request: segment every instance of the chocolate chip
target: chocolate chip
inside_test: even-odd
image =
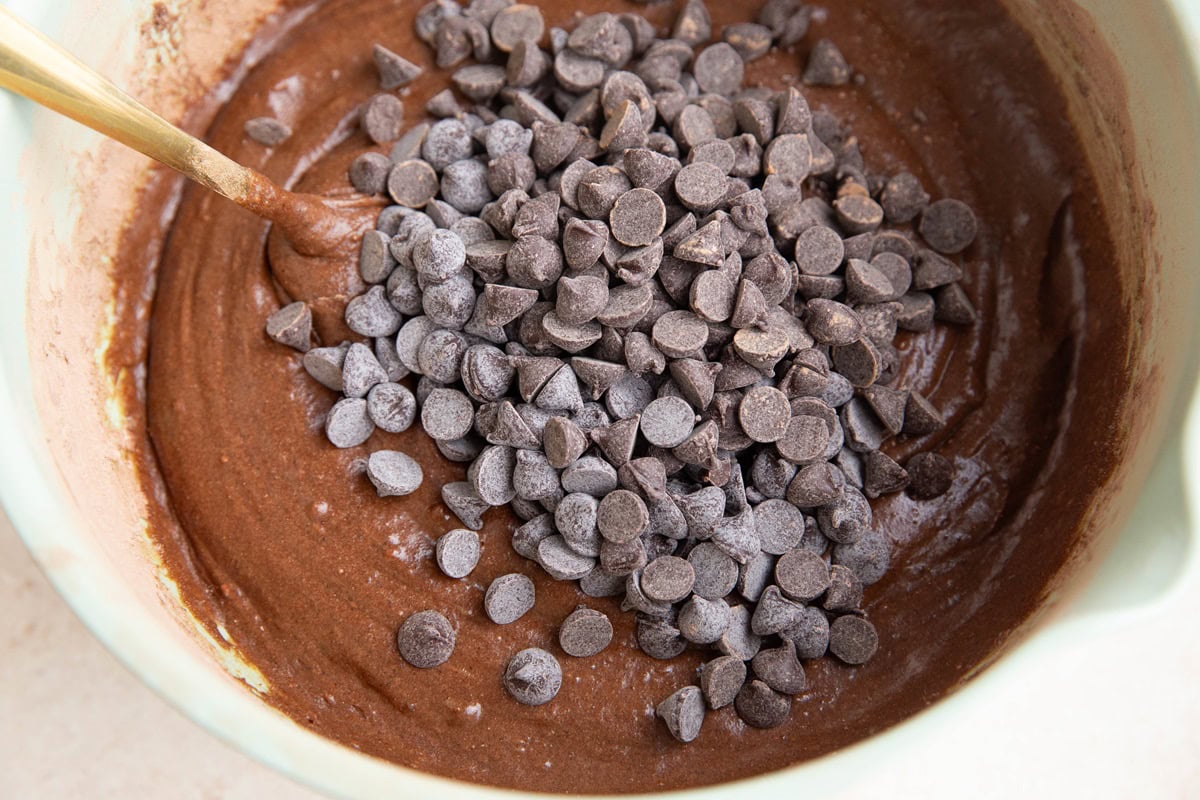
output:
[[[269,117],[259,117],[248,120],[244,126],[245,133],[252,139],[260,144],[270,147],[278,146],[291,137],[292,133],[291,128],[279,120]]]
[[[537,560],[544,570],[557,580],[576,580],[587,574],[596,564],[595,558],[582,555],[572,549],[561,535],[555,535],[542,540],[537,547]]]
[[[591,322],[608,304],[609,292],[607,281],[586,275],[576,278],[565,276],[557,283],[557,296],[555,312],[556,318],[567,325],[578,326]]]
[[[599,503],[597,525],[600,533],[606,540],[617,543],[625,543],[637,538],[645,531],[649,524],[649,515],[644,501],[634,492],[624,489],[619,489],[609,493]]]
[[[766,499],[782,499],[787,496],[788,487],[797,473],[797,467],[767,450],[763,449],[755,455],[751,468],[751,477],[752,487]]]
[[[911,391],[908,396],[904,417],[903,432],[915,436],[923,436],[940,430],[945,425],[945,421],[940,412],[919,392]]]
[[[740,57],[745,61],[752,61],[765,55],[770,49],[773,38],[773,32],[767,26],[755,23],[744,22],[727,25],[722,32],[722,38],[735,49]]]
[[[409,495],[420,486],[423,479],[421,467],[416,461],[404,453],[397,451],[381,450],[373,453],[368,457],[366,471],[368,476],[380,497]]]
[[[877,384],[864,389],[863,396],[877,417],[891,435],[898,435],[904,427],[906,405],[908,401],[908,393]]]
[[[951,462],[945,457],[935,453],[920,453],[911,457],[906,464],[908,479],[908,493],[917,499],[930,499],[940,496],[949,490],[953,482],[954,468]]]
[[[388,157],[380,153],[368,152],[357,156],[351,164],[348,174],[351,183],[357,191],[369,195],[381,194],[385,189],[392,163]]]
[[[397,634],[397,645],[400,653],[406,662],[415,667],[425,669],[436,667],[446,662],[450,658],[455,646],[455,633],[449,621],[440,613],[430,610],[413,613],[401,625]]]
[[[489,619],[496,624],[504,625],[515,621],[533,608],[535,601],[535,588],[533,583],[527,576],[517,573],[512,573],[495,578],[489,586],[484,596],[484,607]]]
[[[736,695],[735,707],[740,718],[752,727],[766,729],[777,727],[785,721],[790,710],[790,697],[775,691],[762,681],[755,679],[746,683]]]
[[[864,618],[854,615],[843,615],[834,620],[830,626],[829,650],[842,661],[851,665],[865,664],[878,650],[879,640],[875,627]]]
[[[387,380],[387,376],[370,348],[360,343],[354,343],[348,349],[343,364],[342,391],[348,398],[363,398],[372,387]]]
[[[804,607],[796,624],[781,632],[781,636],[795,645],[798,659],[815,659],[824,655],[829,646],[829,622],[822,610],[814,606]]]
[[[538,236],[527,236],[517,240],[508,252],[506,259],[506,265],[510,279],[517,286],[534,289],[544,289],[554,284],[562,274],[562,253],[556,244]]]
[[[806,675],[797,655],[795,644],[787,638],[780,647],[761,650],[752,660],[751,667],[756,677],[775,691],[787,695],[795,695],[803,692],[807,685]]]
[[[972,303],[959,284],[954,283],[940,288],[935,295],[935,302],[936,306],[935,315],[936,319],[954,324],[965,325],[973,324],[977,317],[977,313]]]
[[[701,689],[710,708],[715,710],[731,704],[744,683],[747,673],[745,662],[735,656],[720,656],[702,665],[700,676]]]
[[[562,471],[561,480],[564,491],[569,493],[580,492],[596,497],[602,497],[617,488],[616,471],[610,464],[593,456],[586,456],[579,459]]]
[[[690,593],[694,582],[694,572],[690,562],[675,556],[663,556],[648,563],[642,573],[640,585],[646,596],[655,601],[673,603],[683,599]]]
[[[712,542],[700,542],[688,553],[688,562],[692,565],[694,573],[693,592],[698,596],[710,600],[716,600],[724,597],[733,590],[738,574],[737,563]]]
[[[603,222],[595,220],[572,219],[564,227],[562,241],[563,252],[568,265],[573,269],[583,270],[597,263],[609,240],[609,230]]]
[[[545,23],[541,12],[537,7],[523,4],[515,4],[501,10],[493,19],[490,28],[492,40],[496,48],[504,52],[511,52],[521,41],[538,42],[545,32]]]
[[[830,228],[815,224],[801,233],[797,239],[795,247],[795,256],[797,265],[802,272],[809,275],[824,276],[835,272],[842,263],[844,256],[844,246],[841,237]]]
[[[922,237],[934,250],[947,255],[959,253],[966,249],[974,240],[977,234],[978,226],[974,213],[965,203],[952,199],[943,199],[930,204],[922,213],[918,229]]]
[[[421,414],[422,427],[432,438],[440,440],[452,440],[460,438],[470,431],[473,420],[473,407],[469,398],[457,389],[440,388],[434,390],[422,405]]]
[[[729,626],[731,617],[729,607],[722,599],[709,600],[699,596],[694,596],[680,608],[678,619],[678,627],[682,636],[689,641],[698,644],[710,644],[716,642],[724,633]]]
[[[956,264],[943,256],[930,250],[921,250],[916,256],[916,267],[913,273],[912,288],[919,290],[926,290],[935,288],[959,281],[963,276],[961,268]]]
[[[593,569],[578,582],[582,592],[589,597],[616,597],[624,594],[625,577],[621,575],[615,575],[608,572],[601,566]]]
[[[864,455],[864,476],[863,491],[868,498],[874,499],[883,495],[903,490],[909,483],[910,479],[907,471],[884,453],[877,451],[873,451]]]
[[[628,177],[616,167],[606,166],[593,168],[581,177],[576,190],[576,199],[579,210],[594,219],[607,219],[618,197],[632,189],[632,185]]]
[[[274,341],[304,353],[309,353],[312,324],[312,313],[308,305],[301,301],[297,301],[281,308],[268,317],[265,328],[267,335]],[[344,360],[346,354],[339,352],[336,359],[339,363]],[[314,357],[314,363],[320,359]]]
[[[562,498],[554,512],[555,525],[568,545],[580,555],[595,558],[599,556],[601,542],[597,527],[597,499],[584,493],[573,492]]]
[[[600,611],[580,606],[563,621],[559,631],[559,644],[568,655],[576,657],[590,657],[602,652],[611,642],[613,635],[613,627],[607,616]]]
[[[755,602],[759,600],[772,579],[775,562],[775,558],[769,554],[761,552],[756,557],[740,566],[736,589],[745,599]]]
[[[918,216],[929,203],[930,199],[918,178],[910,173],[901,172],[888,180],[881,194],[880,201],[888,222],[895,224],[907,224]]]
[[[721,368],[720,364],[692,359],[675,359],[670,364],[670,373],[684,398],[696,408],[703,409],[707,408],[713,399],[715,387],[714,378]]]
[[[609,216],[609,223],[614,239],[628,246],[643,246],[651,244],[664,229],[666,220],[664,204],[661,197],[649,189],[643,188],[634,188],[618,197],[614,203]]]
[[[758,651],[761,646],[761,638],[752,632],[750,625],[751,619],[751,613],[746,605],[737,605],[730,608],[730,624],[717,643],[718,649],[726,655],[733,655],[744,661],[749,661]]]
[[[480,557],[480,544],[478,535],[472,531],[463,529],[455,529],[439,537],[435,546],[435,560],[440,570],[448,577],[457,579],[467,576],[476,566]]]
[[[870,506],[862,493],[852,486],[844,486],[841,495],[818,509],[817,517],[822,533],[834,541],[840,543],[854,542],[864,535],[871,520]]]
[[[501,66],[486,64],[476,64],[462,67],[454,72],[451,79],[457,89],[466,97],[476,102],[484,102],[496,95],[506,84],[506,70]]]
[[[698,264],[702,264],[712,267],[722,267],[725,261],[724,249],[721,238],[721,227],[719,221],[714,221],[696,230],[673,247],[672,254],[675,258]]]
[[[710,39],[712,35],[711,19],[706,6],[701,0],[687,0],[680,12],[672,29],[672,38],[693,47]]]
[[[692,432],[695,424],[695,413],[685,400],[677,397],[662,397],[648,404],[641,416],[641,432],[649,443],[662,447],[669,448],[682,444]]]
[[[769,585],[763,590],[758,599],[751,620],[751,630],[759,636],[767,636],[785,631],[797,624],[803,616],[804,606],[784,597],[777,586]]]
[[[705,716],[705,704],[704,695],[698,686],[685,686],[670,695],[656,707],[656,715],[663,720],[668,730],[676,740],[685,743],[695,740],[699,735]]]
[[[775,388],[767,386],[756,386],[747,391],[742,400],[738,411],[741,428],[752,441],[763,443],[776,442],[783,438],[790,428],[791,408],[787,398],[782,392]]]
[[[647,335],[638,331],[633,331],[626,335],[624,345],[625,359],[630,370],[636,374],[643,375],[648,373],[655,374],[661,374],[666,368],[666,357],[654,347]]]
[[[421,152],[423,160],[436,170],[442,170],[453,163],[470,158],[473,151],[471,135],[463,123],[456,119],[443,119],[432,125],[422,144]]]
[[[744,65],[743,58],[735,48],[726,42],[718,42],[706,47],[696,56],[693,66],[693,73],[700,89],[704,92],[721,95],[732,95],[740,88],[744,74]]]
[[[849,194],[839,198],[833,203],[839,225],[847,232],[853,235],[871,232],[879,228],[883,221],[884,212],[877,202],[867,196],[855,194]]]
[[[402,131],[404,109],[401,100],[392,94],[381,93],[375,95],[364,104],[360,111],[360,125],[369,138],[376,144],[383,144],[397,140]]]
[[[809,332],[816,341],[822,344],[837,345],[849,345],[862,335],[862,323],[857,314],[847,306],[831,300],[821,299],[808,300],[806,307],[805,322]]]
[[[759,504],[755,509],[756,528],[762,548],[766,552],[780,556],[798,546],[805,531],[805,522],[803,513],[790,503],[781,499],[768,499]]]
[[[613,416],[619,419],[626,419],[642,412],[654,398],[654,390],[644,379],[631,373],[625,372],[607,391],[605,398],[606,407]]]
[[[826,422],[816,417],[805,415],[798,415],[790,419],[783,437],[775,443],[780,456],[789,462],[802,466],[810,464],[822,458],[829,441],[829,432]]]
[[[870,387],[880,376],[882,365],[882,359],[879,351],[868,337],[863,336],[850,344],[831,347],[830,355],[834,368],[856,388]]]
[[[525,705],[535,706],[544,704],[552,700],[559,692],[562,682],[561,668],[554,656],[539,648],[529,648],[519,652],[510,659],[506,667],[503,678],[505,688],[514,699]]]
[[[379,44],[374,44],[373,49],[373,59],[379,74],[381,88],[388,91],[405,86],[410,83],[422,74],[422,68]]]
[[[827,39],[821,39],[814,46],[810,54],[803,76],[804,82],[809,85],[827,87],[846,85],[850,79],[850,69],[841,52],[833,42]]]
[[[717,166],[706,162],[698,162],[681,167],[674,180],[675,194],[683,205],[699,214],[707,213],[719,205],[724,196],[727,177]]]
[[[468,470],[467,477],[479,497],[490,505],[499,506],[510,502],[515,496],[515,490],[512,484],[512,478],[515,467],[515,455],[511,447],[495,445],[484,448]]]
[[[655,321],[652,330],[652,339],[655,346],[670,358],[687,358],[701,351],[708,339],[709,330],[705,322],[691,312],[679,310],[665,313]]]
[[[844,612],[856,610],[861,606],[863,595],[863,586],[857,575],[848,567],[838,564],[830,567],[830,587],[827,591],[822,601],[822,607],[831,612]]]
[[[374,430],[374,425],[367,414],[367,403],[364,399],[344,398],[333,405],[326,418],[325,425],[326,436],[335,447],[342,448],[355,447],[365,442]]]
[[[668,623],[661,620],[640,618],[637,625],[636,636],[639,648],[650,657],[661,660],[667,660],[675,658],[686,649],[687,641],[682,638],[678,630]]]
[[[433,167],[424,161],[417,159],[410,159],[393,165],[387,177],[387,187],[389,194],[398,204],[411,208],[422,208],[435,197],[439,190],[439,183],[437,175]]]
[[[823,559],[813,553],[803,550],[793,550],[781,556],[775,567],[775,579],[781,590],[788,598],[801,602],[809,602],[822,594],[829,586],[829,568]]]
[[[537,407],[550,411],[563,411],[574,412],[580,410],[584,404],[579,390],[578,381],[572,369],[565,365],[558,369],[538,392],[535,400]],[[553,316],[549,313],[547,317]]]
[[[577,425],[564,417],[552,417],[547,423],[543,432],[542,441],[548,461],[554,469],[563,469],[581,456],[587,446],[587,439]]]
[[[601,132],[599,142],[601,148],[612,153],[618,153],[631,148],[643,147],[647,142],[647,135],[644,125],[642,112],[634,101],[626,100],[616,112],[610,115]]]
[[[890,565],[890,548],[884,536],[874,531],[865,531],[855,541],[839,543],[833,549],[832,558],[833,564],[844,566],[852,570],[864,585],[870,585],[881,579]]]

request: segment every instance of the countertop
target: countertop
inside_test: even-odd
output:
[[[112,798],[170,798],[174,800],[319,800],[317,795],[244,756],[192,723],[142,684],[95,639],[52,588],[0,510],[0,670],[0,799],[105,800]]]

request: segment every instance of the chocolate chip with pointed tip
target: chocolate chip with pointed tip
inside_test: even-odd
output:
[[[949,490],[953,482],[954,472],[953,464],[945,457],[935,453],[921,453],[911,457],[906,464],[909,481],[907,493],[919,499],[930,499],[940,496]]]
[[[425,669],[436,667],[446,662],[452,654],[455,646],[455,633],[449,621],[440,613],[430,610],[413,613],[401,625],[397,634],[397,644],[400,654],[406,662],[415,667]]]
[[[561,668],[554,656],[539,648],[529,648],[519,652],[510,659],[506,667],[503,678],[505,687],[509,694],[520,703],[533,706],[542,705],[553,700],[560,690],[562,682]]]

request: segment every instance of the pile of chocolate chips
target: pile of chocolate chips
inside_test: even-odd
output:
[[[930,199],[915,176],[868,173],[856,139],[827,113],[812,112],[799,89],[743,88],[743,63],[804,37],[811,13],[795,0],[770,0],[756,22],[729,26],[716,44],[703,2],[688,0],[667,40],[639,15],[602,13],[580,18],[573,31],[546,29],[539,9],[502,0],[436,1],[419,12],[416,27],[445,69],[474,57],[425,108],[436,121],[402,131],[403,103],[392,91],[417,78],[421,69],[379,45],[374,52],[383,90],[361,112],[365,133],[392,151],[366,153],[354,162],[349,178],[359,191],[393,199],[362,239],[360,272],[370,289],[347,305],[345,321],[365,341],[310,349],[311,314],[301,302],[282,309],[266,325],[272,338],[302,350],[310,376],[343,396],[327,414],[326,435],[339,448],[365,444],[375,428],[400,433],[418,419],[445,458],[468,463],[467,480],[443,486],[442,499],[465,526],[438,541],[437,562],[446,575],[460,579],[476,566],[484,511],[506,505],[522,520],[511,546],[555,579],[576,581],[588,597],[623,596],[623,609],[637,614],[637,644],[651,657],[670,660],[691,646],[715,651],[697,681],[666,698],[657,710],[676,739],[695,739],[707,710],[731,704],[750,726],[778,726],[806,682],[802,661],[831,653],[846,664],[863,664],[878,648],[878,635],[862,611],[863,587],[880,579],[889,565],[889,537],[873,529],[869,499],[907,488],[915,497],[936,497],[951,485],[952,465],[937,454],[920,454],[902,466],[879,449],[890,437],[928,435],[944,424],[940,414],[915,388],[896,385],[896,331],[928,331],[936,320],[969,325],[976,317],[954,260],[976,237],[976,218],[963,202]],[[407,619],[397,638],[401,654],[417,667],[437,666],[452,655],[455,631],[442,614],[425,610]],[[503,680],[517,701],[547,703],[562,685],[556,656],[535,648],[514,655]],[[582,607],[564,622],[559,643],[573,658],[594,655],[610,642],[613,628],[604,614]],[[421,467],[401,452],[372,452],[366,470],[381,495],[404,495],[421,484]],[[535,603],[535,585],[522,575],[496,578],[484,599],[488,616],[500,625],[518,619]],[[803,79],[817,84],[846,84],[852,72],[831,42],[813,45]],[[400,381],[417,375],[415,394]]]

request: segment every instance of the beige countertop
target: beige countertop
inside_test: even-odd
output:
[[[0,681],[0,798],[35,798],[39,800],[131,798],[168,798],[183,800],[316,800],[319,796],[242,755],[191,722],[137,680],[87,630],[55,592],[16,535],[6,517],[0,512]]]

